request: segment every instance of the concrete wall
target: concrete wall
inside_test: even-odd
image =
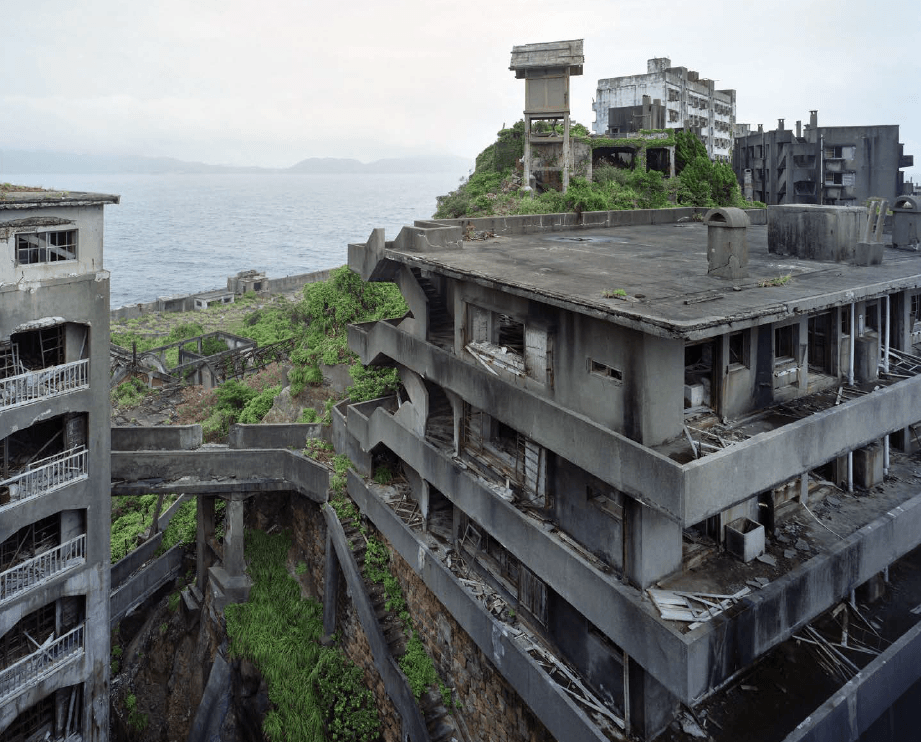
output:
[[[26,284],[37,281],[91,273],[103,272],[103,205],[78,207],[70,206],[57,206],[28,210],[0,210],[0,285],[20,281]],[[78,231],[77,240],[76,259],[51,262],[16,265],[16,234],[74,230]],[[37,225],[20,223],[26,218],[45,223]],[[50,220],[58,220],[61,224],[50,224]]]
[[[383,679],[388,696],[401,716],[404,731],[412,742],[428,742],[429,736],[421,710],[413,695],[407,680],[391,653],[356,562],[336,513],[331,507],[327,506],[324,511],[330,542],[343,573],[355,609],[359,617],[378,671]],[[331,595],[326,600],[333,599]]]
[[[114,321],[137,318],[152,312],[180,312],[193,311],[195,307],[195,297],[207,292],[203,291],[192,294],[182,294],[159,298],[153,301],[121,306],[111,311],[111,320]],[[332,268],[314,272],[294,275],[273,279],[267,279],[264,283],[264,291],[270,293],[290,293],[309,283],[328,280]]]
[[[143,602],[158,590],[181,573],[185,554],[185,545],[177,544],[138,572],[112,592],[110,607],[110,622],[112,627],[125,616],[129,610]]]
[[[112,427],[111,432],[111,447],[113,451],[168,450],[190,450],[200,447],[203,441],[201,425],[131,427]]]
[[[894,705],[898,714],[898,706],[893,702],[904,695],[921,677],[921,624],[916,624],[804,720],[785,738],[784,742],[837,742],[841,740],[856,740],[873,727],[875,722]],[[916,705],[913,713],[906,713],[906,725],[912,735],[916,730]],[[909,739],[903,735],[894,736],[872,736],[867,739]]]
[[[329,442],[331,438],[330,426],[317,423],[306,424],[297,423],[295,424],[260,424],[250,425],[236,424],[231,427],[228,437],[228,445],[233,449],[257,448],[262,449],[290,449],[303,450],[307,439],[316,438]]]

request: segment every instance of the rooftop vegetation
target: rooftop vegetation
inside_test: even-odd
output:
[[[457,218],[568,212],[660,208],[680,206],[704,207],[727,206],[749,207],[761,205],[745,203],[731,166],[727,163],[709,161],[703,143],[692,133],[670,130],[640,132],[638,136],[621,138],[593,137],[585,126],[574,122],[570,126],[571,138],[588,144],[593,150],[604,147],[632,147],[636,149],[635,163],[645,163],[647,149],[674,145],[676,149],[676,177],[670,178],[655,170],[646,170],[645,166],[630,168],[604,163],[594,166],[591,181],[573,176],[566,194],[551,189],[538,194],[521,191],[520,161],[523,156],[524,122],[520,121],[512,127],[499,131],[495,142],[481,152],[476,161],[476,169],[456,190],[439,198],[435,218]],[[534,127],[546,129],[548,134],[562,134],[561,126],[538,121]]]

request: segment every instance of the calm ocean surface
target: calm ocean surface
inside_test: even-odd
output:
[[[346,262],[348,242],[364,242],[375,227],[385,228],[387,239],[394,239],[402,226],[432,215],[436,207],[436,197],[456,188],[463,172],[422,174],[322,175],[303,174],[203,175],[4,175],[6,181],[49,188],[119,194],[122,203],[105,207],[105,266],[111,273],[111,307],[154,300],[158,297],[225,287],[227,277],[245,269],[261,270],[273,278],[339,266]]]

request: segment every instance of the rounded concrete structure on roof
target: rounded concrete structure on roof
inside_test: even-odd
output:
[[[894,211],[908,211],[917,212],[921,211],[921,201],[916,197],[905,195],[903,195],[896,198],[891,209]]]
[[[707,226],[735,228],[744,228],[750,226],[751,223],[748,215],[744,210],[734,207],[711,208],[706,214],[704,218],[704,222]]]

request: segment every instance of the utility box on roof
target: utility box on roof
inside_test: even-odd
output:
[[[921,200],[911,196],[904,195],[896,198],[892,207],[892,246],[899,249],[917,251],[921,245],[919,238],[921,231]]]

